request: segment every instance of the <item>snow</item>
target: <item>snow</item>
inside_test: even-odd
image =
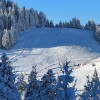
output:
[[[27,75],[28,74],[29,74],[31,70],[33,65],[37,65],[38,77],[41,77],[45,72],[46,74],[47,69],[52,68],[59,67],[59,63],[61,63],[65,62],[67,56],[67,60],[71,60],[71,62],[77,64],[81,64],[81,66],[76,66],[72,75],[74,75],[77,79],[77,83],[76,87],[79,89],[83,89],[83,85],[86,83],[86,79],[85,76],[88,75],[92,76],[92,74],[95,68],[96,67],[99,72],[100,68],[100,48],[100,44],[95,41],[93,37],[93,32],[89,31],[76,29],[66,28],[47,28],[41,27],[43,28],[37,28],[33,27],[28,30],[24,32],[21,33],[18,41],[16,45],[10,50],[0,50],[0,53],[5,52],[7,53],[9,58],[12,59],[12,66],[17,70],[18,74],[22,72]],[[56,75],[59,75],[60,73],[60,69],[58,68],[53,70],[55,71]],[[94,63],[97,65],[93,67],[92,64]]]

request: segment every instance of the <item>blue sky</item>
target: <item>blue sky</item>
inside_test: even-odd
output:
[[[46,14],[47,18],[53,20],[54,23],[56,23],[60,21],[60,20],[65,21],[69,21],[72,17],[76,17],[80,19],[83,25],[84,24],[85,24],[88,19],[92,19],[97,23],[99,23],[100,21],[100,0],[12,0],[15,1],[17,4],[18,2],[19,7],[23,7],[24,6],[29,9],[32,8],[33,8],[39,11],[43,11]]]

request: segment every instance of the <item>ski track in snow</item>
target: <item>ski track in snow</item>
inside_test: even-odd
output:
[[[86,83],[86,79],[85,76],[88,75],[92,76],[94,69],[95,68],[91,65],[96,62],[96,66],[95,67],[100,71],[100,48],[100,44],[96,42],[93,38],[93,33],[90,31],[74,29],[60,28],[45,28],[41,27],[43,28],[30,28],[30,29],[26,31],[21,33],[17,43],[16,44],[11,50],[0,50],[0,53],[5,52],[7,53],[10,59],[14,57],[14,58],[12,61],[12,65],[18,72],[19,73],[23,72],[24,73],[29,74],[33,65],[37,65],[37,71],[39,71],[38,76],[39,77],[41,77],[45,72],[46,74],[47,69],[51,68],[59,67],[59,63],[64,63],[67,57],[67,60],[71,60],[72,63],[79,64],[85,64],[85,62],[87,62],[86,65],[82,66],[76,66],[72,75],[76,77],[74,78],[77,78],[77,83],[76,87],[79,89],[83,89],[83,85]],[[54,68],[54,72],[57,74],[55,75],[59,75],[61,71],[60,70],[59,68],[55,69]]]

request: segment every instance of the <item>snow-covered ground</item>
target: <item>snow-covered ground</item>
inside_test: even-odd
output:
[[[12,65],[19,73],[22,72],[27,74],[30,72],[33,65],[37,65],[38,77],[41,77],[45,72],[46,74],[46,70],[50,68],[57,68],[53,70],[58,76],[60,73],[60,69],[55,67],[59,67],[59,63],[64,63],[67,57],[67,60],[71,60],[71,62],[77,64],[81,64],[79,68],[79,66],[75,66],[73,74],[77,80],[77,86],[75,86],[79,89],[83,89],[83,85],[85,84],[86,80],[85,76],[88,75],[92,76],[94,68],[91,64],[95,63],[99,73],[100,69],[100,48],[100,44],[96,42],[93,38],[93,32],[89,31],[75,29],[59,28],[45,28],[41,27],[43,28],[32,28],[26,31],[27,32],[22,32],[18,41],[16,45],[10,50],[6,50],[5,52],[7,53],[10,59],[12,59]],[[1,53],[5,51],[2,50],[0,50]]]

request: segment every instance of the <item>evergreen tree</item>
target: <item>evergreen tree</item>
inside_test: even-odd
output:
[[[49,69],[47,73],[47,74],[44,75],[41,80],[41,86],[40,90],[41,98],[40,100],[57,100],[57,90],[56,83],[57,83],[53,72],[52,69]]]
[[[63,26],[62,22],[60,20],[59,25],[59,27],[62,28]]]
[[[16,33],[14,28],[11,26],[11,29],[9,31],[9,35],[10,43],[11,47],[15,44],[17,36],[15,35],[18,33]]]
[[[12,7],[12,2],[9,0],[7,0],[7,8],[10,7]]]
[[[11,15],[11,27],[15,28],[15,20],[14,15]]]
[[[100,27],[99,25],[96,29],[95,35],[94,33],[96,39],[99,41],[100,41]]]
[[[81,96],[80,94],[80,100],[100,100],[100,81],[98,75],[97,70],[95,69],[92,80],[91,81],[88,75],[87,78],[87,85],[85,85],[85,88],[83,93],[82,94]]]
[[[20,97],[20,96],[17,90],[15,83],[15,76],[12,71],[12,67],[10,66],[8,62],[8,58],[5,53],[4,53],[1,58],[1,62],[2,60],[0,67],[0,100],[21,100]]]
[[[45,24],[46,27],[50,27],[50,25],[49,20],[46,20],[46,26]]]
[[[2,32],[4,28],[3,22],[0,18],[0,32]]]
[[[24,20],[25,30],[29,28],[30,24],[29,26],[29,12],[30,11],[26,10],[24,12],[25,16],[24,14],[25,18]]]
[[[35,17],[34,12],[35,12],[33,8],[31,8],[29,12],[30,12],[29,15],[29,20],[30,26],[35,26]]]
[[[74,100],[75,98],[75,92],[74,87],[70,87],[69,84],[73,82],[73,77],[71,76],[72,70],[69,65],[70,62],[67,62],[66,60],[66,64],[63,65],[63,75],[60,75],[58,78],[58,99],[56,100]]]
[[[4,28],[2,20],[0,18],[0,49],[2,46],[2,36],[3,28]]]
[[[4,49],[9,49],[11,46],[10,41],[9,32],[6,28],[3,32],[2,39],[2,45]]]
[[[37,79],[36,78],[37,73],[36,70],[36,66],[34,66],[33,65],[32,70],[29,76],[28,80],[29,84],[28,83],[27,89],[25,95],[25,100],[41,100],[39,94],[39,83]]]
[[[65,28],[70,28],[70,23],[69,22],[65,22],[65,26],[64,24]]]
[[[80,28],[82,28],[81,25],[80,20],[75,17],[76,18],[72,18],[72,20],[70,22],[70,28],[82,29]]]
[[[42,26],[45,26],[46,22],[46,17],[43,12],[40,12],[38,16],[39,20],[39,24]]]
[[[38,12],[36,11],[34,12],[35,20],[35,25],[37,26],[41,26],[39,23],[39,21]]]
[[[59,25],[57,24],[54,26],[57,28],[59,28]]]
[[[96,25],[94,21],[92,20],[90,20],[86,23],[85,28],[87,30],[95,31],[96,29]]]
[[[24,74],[20,73],[22,74],[17,78],[17,84],[18,92],[22,94],[24,91],[25,93],[26,87],[26,82],[24,80]]]
[[[10,30],[11,26],[11,16],[12,15],[8,14],[8,25],[7,29]]]
[[[54,27],[54,25],[51,19],[50,23],[50,27]]]
[[[3,17],[4,15],[3,19],[4,29],[7,29],[8,27],[8,15],[6,9],[5,8],[4,13]]]

